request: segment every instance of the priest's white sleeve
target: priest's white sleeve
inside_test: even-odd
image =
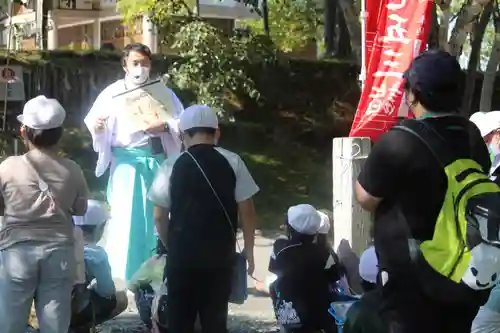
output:
[[[102,176],[110,164],[111,160],[111,142],[113,135],[113,130],[115,122],[115,119],[109,110],[113,110],[111,103],[112,100],[107,91],[109,89],[105,89],[97,98],[84,120],[84,122],[90,132],[94,151],[98,154],[98,160],[96,166],[95,173],[96,177]],[[95,124],[100,117],[108,117],[104,129],[101,131],[95,131]]]
[[[169,128],[169,132],[161,135],[163,147],[168,156],[176,155],[176,154],[180,153],[182,143],[180,139],[180,134],[178,125],[180,116],[184,109],[183,105],[179,99],[173,91],[174,90],[169,89],[169,93],[171,94],[171,103],[173,110],[174,117],[168,120],[167,123]]]

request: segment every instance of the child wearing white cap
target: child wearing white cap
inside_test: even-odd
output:
[[[478,127],[489,150],[492,163],[491,169],[489,170],[490,178],[498,184],[500,184],[500,155],[500,111],[493,111],[489,112],[476,112],[469,119]],[[472,324],[472,333],[500,333],[500,285],[496,285],[492,290],[488,300],[485,305],[480,308],[477,315]]]
[[[332,255],[339,271],[339,274],[342,275],[342,268],[338,259],[338,257],[334,251],[328,239],[328,235],[330,231],[331,222],[331,212],[324,210],[318,210],[318,214],[320,215],[321,219],[321,223],[315,240],[318,245],[326,248]],[[264,294],[269,294],[270,289],[270,285],[276,280],[277,276],[273,273],[269,273],[263,281],[257,281],[255,287],[257,292]]]
[[[336,332],[336,326],[334,321],[327,311],[331,300],[330,291],[331,284],[339,280],[340,276],[330,251],[324,246],[319,245],[315,240],[322,225],[322,217],[313,206],[305,204],[289,207],[287,214],[287,239],[277,239],[274,243],[268,270],[278,277],[271,287],[271,295],[277,320],[280,325],[288,331],[301,330],[322,330],[326,332]]]
[[[500,164],[500,111],[492,111],[490,112],[476,112],[470,117],[470,121],[474,123],[478,128],[489,150],[492,164],[491,169],[488,171],[495,181],[496,180],[498,171]]]
[[[161,166],[149,190],[148,197],[154,204],[154,215],[159,237],[168,249],[168,265],[166,265],[165,276],[168,281],[167,309],[168,327],[173,332],[185,332],[194,326],[197,312],[199,313],[202,327],[215,332],[227,332],[227,308],[229,300],[240,302],[244,301],[247,289],[245,273],[253,276],[254,266],[254,245],[256,216],[253,200],[259,189],[242,158],[237,154],[217,146],[219,124],[216,111],[207,105],[192,105],[180,115],[179,128],[185,148],[184,152],[178,156],[171,156]],[[235,256],[236,231],[240,225],[243,233],[243,252]],[[239,261],[234,285],[230,282],[235,275],[235,257]],[[244,271],[245,260],[247,265],[247,272]]]
[[[89,301],[80,305],[78,309],[74,309],[71,322],[71,327],[74,328],[99,324],[114,317],[126,309],[128,301],[125,293],[116,291],[107,254],[103,248],[97,244],[102,237],[106,223],[110,217],[102,202],[94,200],[88,200],[88,208],[85,216],[73,216],[75,226],[81,229],[83,235],[85,268],[87,283],[90,289]]]
[[[388,325],[381,315],[381,311],[384,304],[381,297],[381,290],[376,288],[376,284],[378,273],[378,261],[374,246],[371,246],[362,253],[359,262],[359,274],[361,278],[361,284],[364,292],[360,300],[350,307],[346,315],[346,321],[343,328],[343,333],[388,333],[389,329]]]

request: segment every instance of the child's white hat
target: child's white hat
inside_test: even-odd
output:
[[[470,121],[474,123],[479,129],[483,137],[487,136],[487,135],[496,130],[500,129],[500,111],[493,111],[489,112],[476,112],[470,117]]]
[[[105,208],[105,203],[100,201],[94,200],[88,200],[88,207],[86,212],[84,216],[73,216],[73,220],[75,225],[80,226],[98,226],[104,224],[110,217],[109,213]]]
[[[289,208],[287,213],[288,223],[294,230],[300,233],[308,235],[313,235],[317,233],[320,228],[321,224],[321,217],[317,210],[313,206],[306,204],[298,204],[300,205],[293,206]]]
[[[320,211],[318,211],[319,216],[320,214],[321,219],[320,228],[319,226],[318,234],[328,234],[328,233],[330,229],[330,219],[328,215]]]
[[[375,248],[376,247],[372,246],[365,250],[362,254],[360,258],[359,267],[359,273],[361,278],[366,281],[372,283],[376,283],[379,269],[378,266],[378,260],[376,254]]]

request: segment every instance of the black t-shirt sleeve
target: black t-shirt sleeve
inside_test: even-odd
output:
[[[397,192],[398,187],[404,183],[404,179],[411,164],[412,158],[411,151],[415,151],[413,147],[416,141],[409,137],[411,134],[398,130],[391,130],[380,137],[379,141],[375,143],[358,177],[358,181],[363,188],[374,197],[385,198]]]

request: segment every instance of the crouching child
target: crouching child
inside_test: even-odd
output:
[[[75,226],[81,229],[83,235],[85,271],[86,279],[86,289],[80,292],[82,294],[75,296],[80,300],[74,303],[70,327],[74,330],[82,331],[113,318],[125,310],[128,303],[125,291],[117,292],[112,277],[111,270],[107,254],[103,248],[97,245],[102,237],[106,223],[109,219],[109,215],[102,202],[93,200],[89,200],[86,215],[81,217],[75,216],[74,221]]]
[[[328,333],[338,332],[334,319],[328,313],[331,300],[331,285],[340,279],[340,272],[331,251],[325,246],[317,243],[316,236],[322,224],[322,216],[313,206],[301,204],[289,208],[286,221],[287,235],[286,239],[278,239],[274,242],[268,270],[276,275],[276,281],[271,284],[270,290],[276,317],[279,324],[288,332],[301,332],[322,331]]]

